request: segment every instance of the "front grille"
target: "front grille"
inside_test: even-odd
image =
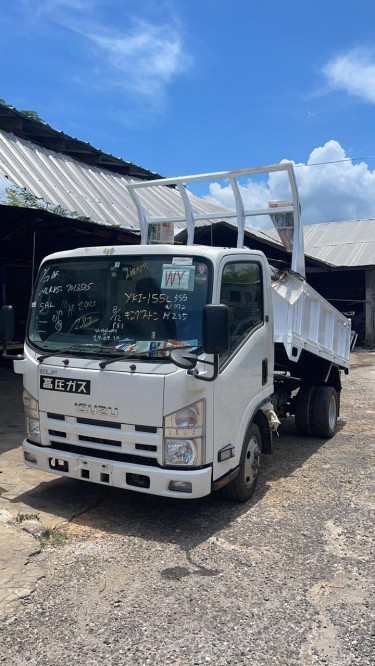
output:
[[[48,432],[50,436],[55,436],[59,437],[66,438],[66,433],[62,431],[60,431],[49,429]]]
[[[48,418],[56,420],[60,420],[64,421],[65,420],[65,416],[61,414],[51,413],[47,413]]]
[[[102,444],[112,446],[116,446],[121,447],[121,441],[114,440],[102,438],[93,437],[89,436],[79,435],[78,438],[81,441],[85,441],[98,444]]]
[[[135,426],[135,431],[142,432],[156,433],[157,432],[157,428],[152,426],[136,425]]]
[[[157,451],[157,447],[155,445],[151,445],[143,444],[136,443],[135,446],[136,449],[139,450],[152,452],[156,452]]]
[[[146,466],[161,467],[158,463],[156,459],[144,456],[140,456],[124,453],[109,451],[103,451],[96,449],[63,443],[51,441],[51,446],[56,450],[69,453],[70,452],[81,456],[84,458],[90,456],[99,459],[103,459]],[[43,447],[44,451],[47,447]]]
[[[80,451],[80,455],[91,455],[98,458],[118,460],[137,462],[144,465],[157,464],[156,457],[161,464],[162,429],[154,426],[107,421],[92,418],[76,417],[48,412],[41,412],[41,425],[43,436],[42,440],[47,446],[56,448],[63,451]]]
[[[97,427],[104,427],[117,429],[121,429],[121,423],[115,422],[105,421],[101,421],[93,419],[87,418],[78,417],[77,419],[77,423],[91,425]]]

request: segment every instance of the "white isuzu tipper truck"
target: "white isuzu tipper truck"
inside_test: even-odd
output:
[[[85,248],[51,254],[42,261],[31,302],[23,356],[14,360],[14,371],[23,375],[27,436],[22,446],[26,466],[90,482],[173,498],[200,498],[219,488],[235,501],[247,501],[255,490],[262,454],[272,452],[272,433],[284,416],[294,415],[298,433],[327,439],[334,435],[340,406],[341,372],[349,372],[350,322],[306,283],[302,225],[293,165],[286,163],[266,167],[154,181],[131,181],[128,186],[140,219],[141,245]],[[239,245],[233,249],[193,245],[195,221],[223,218],[223,212],[209,214],[195,211],[184,188],[191,182],[222,178],[231,184],[236,208],[224,215],[237,220]],[[245,210],[238,178],[283,170],[289,178],[292,202],[265,209]],[[270,216],[291,256],[291,267],[280,270],[270,265],[264,253],[243,247],[245,221],[262,214]],[[165,187],[174,187],[181,194],[183,214],[168,218],[151,217],[144,204],[153,186],[160,197]],[[187,225],[187,244],[182,246],[159,242],[174,222]],[[12,336],[12,306],[2,307],[2,336],[6,343]]]

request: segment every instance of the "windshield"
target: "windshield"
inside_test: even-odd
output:
[[[141,355],[147,357],[161,357],[169,355],[169,350],[177,346],[184,346],[197,349],[201,346],[202,330],[202,309],[211,298],[212,267],[209,261],[201,257],[182,257],[146,255],[126,256],[110,257],[71,258],[45,263],[40,270],[34,293],[28,325],[27,338],[37,349],[45,352],[58,351],[91,355]]]

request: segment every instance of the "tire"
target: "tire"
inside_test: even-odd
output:
[[[307,385],[301,387],[296,397],[295,408],[295,423],[298,434],[304,436],[311,436],[313,432],[312,424],[313,420],[312,416],[316,387]]]
[[[338,399],[336,391],[332,386],[321,386],[316,389],[312,413],[312,425],[313,435],[319,438],[325,439],[329,439],[333,437],[336,431],[337,424],[338,404]]]
[[[257,425],[253,423],[248,430],[241,454],[238,476],[223,488],[223,494],[228,498],[237,502],[245,502],[249,500],[255,491],[259,475],[261,452],[261,438],[260,431]]]

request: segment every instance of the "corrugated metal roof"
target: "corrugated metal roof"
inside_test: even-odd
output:
[[[126,186],[127,182],[138,179],[77,161],[69,156],[45,148],[7,132],[0,130],[0,173],[8,179],[9,183],[25,189],[34,196],[53,206],[60,206],[70,212],[107,225],[117,225],[124,228],[139,229],[138,219],[134,205]],[[183,207],[180,195],[172,188],[160,187],[151,188],[142,198],[145,207],[149,214],[156,217],[174,216],[182,213]],[[195,211],[200,213],[226,211],[219,207],[195,196],[191,196],[192,204]]]
[[[88,143],[71,136],[60,130],[56,130],[43,121],[32,116],[26,111],[19,111],[12,106],[0,102],[0,128],[32,143],[68,156],[90,165],[95,166],[143,180],[161,178],[158,174],[135,164],[114,156],[92,146]]]
[[[304,226],[305,246],[308,254],[334,266],[356,267],[374,265],[375,261],[375,218],[366,220],[357,220],[310,225]]]
[[[305,256],[333,267],[350,267],[355,268],[375,265],[375,218],[366,220],[356,220],[341,222],[324,223],[304,226],[304,236]],[[244,234],[248,244],[251,248],[251,237],[269,244],[276,245],[281,248],[283,247],[275,227],[251,228],[247,227]],[[211,222],[202,221],[196,225],[201,228],[207,227]],[[226,221],[225,226],[236,228],[234,223]],[[221,226],[222,222],[217,222],[214,226]]]
[[[350,267],[375,266],[375,218],[367,220],[355,220],[339,222],[324,223],[304,226],[304,233],[305,255],[335,267]],[[258,236],[270,237],[274,240],[278,240],[277,231],[273,228],[258,230]]]

